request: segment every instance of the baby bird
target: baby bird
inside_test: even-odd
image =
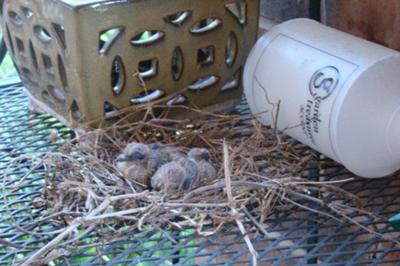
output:
[[[159,168],[151,179],[151,185],[153,189],[170,193],[174,193],[184,191],[190,189],[195,184],[198,179],[198,169],[196,163],[191,159],[187,158],[183,158],[177,162],[172,162],[165,164]]]
[[[133,142],[126,146],[122,154],[117,157],[116,164],[117,169],[123,173],[125,177],[140,183],[147,187],[150,186],[150,177],[163,165],[172,161],[177,161],[184,157],[184,154],[175,148],[157,143],[147,145],[141,143]]]
[[[209,151],[206,149],[198,148],[194,148],[189,151],[188,156],[188,157],[196,162],[198,170],[198,182],[211,181],[216,179],[217,177],[217,172],[213,165],[211,163],[211,157]]]
[[[151,179],[151,185],[156,190],[162,190],[165,192],[170,193],[187,190],[199,185],[199,184],[205,180],[213,180],[217,175],[215,168],[209,163],[210,157],[208,150],[195,148],[191,150],[186,158],[183,158],[178,161],[172,162],[164,165],[156,171],[155,175]]]
[[[152,188],[159,191],[163,191],[167,193],[174,193],[182,190],[183,184],[187,178],[187,172],[185,168],[181,164],[177,162],[171,162],[166,164],[159,168],[151,179],[151,184]]]
[[[149,166],[150,159],[151,155],[151,151],[149,147],[143,144],[134,142],[128,145],[124,150],[122,154],[117,157],[116,162],[116,166],[119,171],[124,174],[126,178],[133,180],[148,187],[150,184],[150,178],[153,173]]]
[[[188,157],[189,158],[183,158],[177,162],[185,169],[186,173],[186,176],[182,183],[181,190],[187,190],[192,188],[195,186],[197,186],[200,180],[199,175],[199,169],[197,164],[193,159]]]
[[[165,164],[173,161],[177,161],[184,157],[184,154],[174,147],[172,147],[156,143],[154,143],[149,145],[149,146],[151,153],[149,165],[150,169],[155,172],[160,167]]]

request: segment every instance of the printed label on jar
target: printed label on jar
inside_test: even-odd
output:
[[[274,107],[279,101],[280,107],[277,122],[278,128],[290,136],[315,149],[324,152],[326,156],[334,157],[334,152],[331,143],[330,121],[332,109],[338,94],[359,67],[350,61],[286,35],[280,34],[275,37],[264,51],[256,69],[255,77],[259,86],[255,87],[256,92],[253,93],[253,102],[260,114],[267,111],[271,114],[276,114]],[[264,121],[268,121],[268,113],[266,113]]]
[[[318,134],[320,131],[320,124],[322,121],[320,109],[322,102],[328,98],[336,90],[338,85],[340,81],[340,72],[336,67],[332,66],[326,66],[316,71],[311,78],[309,84],[309,91],[312,98],[308,100],[306,104],[300,106],[300,117],[301,125],[303,132],[312,143],[316,144],[314,134]]]

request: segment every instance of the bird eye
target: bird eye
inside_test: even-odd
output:
[[[143,153],[137,152],[132,153],[129,157],[129,159],[133,161],[137,160],[141,160],[140,161],[145,159],[146,157]]]
[[[153,150],[157,150],[161,148],[161,146],[160,145],[156,143],[153,143],[149,145],[150,149]]]

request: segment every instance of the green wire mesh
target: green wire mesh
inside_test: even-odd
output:
[[[30,115],[28,109],[28,101],[20,85],[0,87],[0,173],[2,177],[1,183],[9,185],[22,183],[13,189],[1,186],[0,201],[0,239],[5,239],[17,245],[19,248],[0,246],[0,265],[14,265],[51,240],[51,236],[45,237],[30,234],[20,228],[44,233],[54,230],[57,224],[48,224],[39,228],[33,223],[34,219],[45,214],[49,211],[32,207],[43,186],[46,169],[38,168],[25,177],[31,167],[30,162],[22,160],[19,164],[13,164],[13,160],[21,155],[34,156],[44,152],[53,150],[59,145],[49,142],[48,136],[52,129],[57,129],[64,138],[71,138],[73,133],[47,114]],[[400,248],[392,242],[384,240],[348,222],[339,223],[329,218],[294,207],[281,207],[268,217],[266,230],[272,234],[268,237],[250,232],[253,243],[258,252],[260,265],[390,265],[399,265]],[[200,237],[191,229],[176,231],[164,231],[156,233],[136,232],[129,235],[125,235],[110,231],[105,228],[98,228],[111,243],[93,245],[99,237],[94,233],[81,241],[84,248],[76,249],[65,255],[63,259],[50,262],[54,265],[226,265],[247,265],[251,263],[251,257],[241,234],[233,226],[227,226],[218,234],[208,237]],[[375,221],[367,219],[358,213],[347,213],[348,216],[356,220],[363,226],[373,228],[382,235],[400,240],[399,233],[388,225],[386,219],[399,211],[400,201],[400,180],[398,176],[385,179],[369,180],[356,178],[355,182],[347,183],[343,188],[359,196],[365,204],[366,209],[383,218]],[[328,160],[321,159],[322,170],[312,165],[308,167],[310,179],[326,181],[352,177],[345,169]],[[240,114],[249,113],[245,101],[233,111]],[[305,153],[309,151],[297,143],[297,148],[302,149]],[[8,179],[2,178],[6,170]],[[338,197],[331,200],[343,200]]]

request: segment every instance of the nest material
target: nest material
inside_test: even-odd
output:
[[[40,224],[50,223],[57,227],[53,239],[22,264],[27,265],[36,262],[47,262],[57,256],[57,251],[79,246],[80,240],[102,226],[121,232],[148,230],[170,230],[190,227],[195,229],[199,235],[207,236],[216,233],[226,224],[231,223],[236,224],[243,235],[256,265],[257,255],[246,232],[252,227],[262,234],[270,236],[275,232],[268,232],[265,221],[273,209],[278,206],[293,205],[337,220],[346,219],[351,220],[345,214],[356,210],[375,219],[375,217],[362,209],[361,202],[354,196],[336,187],[335,183],[348,182],[352,180],[341,180],[333,182],[314,182],[306,179],[307,174],[306,167],[311,164],[318,168],[317,155],[310,151],[302,153],[299,145],[281,135],[273,128],[264,127],[253,118],[233,115],[202,114],[197,120],[177,120],[153,117],[150,109],[146,109],[146,120],[130,123],[128,115],[118,114],[118,121],[110,127],[81,133],[74,140],[63,140],[63,144],[57,151],[44,154],[32,162],[33,168],[44,167],[47,171],[47,177],[43,190],[42,197],[33,202],[35,207],[52,209],[47,216],[39,218],[35,223]],[[171,195],[155,191],[150,191],[133,180],[128,180],[114,167],[114,160],[127,144],[133,141],[147,143],[159,142],[188,150],[193,147],[203,147],[210,151],[213,161],[218,167],[218,179],[210,183],[202,184],[188,192]],[[48,137],[55,141],[60,141],[54,132]],[[332,200],[339,196],[348,200]],[[308,206],[319,206],[315,210]]]

